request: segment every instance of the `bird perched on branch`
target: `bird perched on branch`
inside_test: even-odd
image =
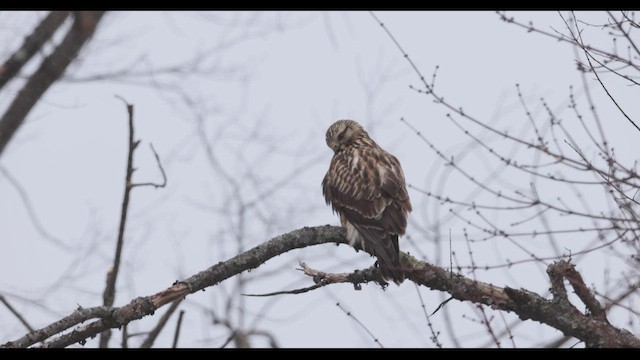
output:
[[[397,158],[387,152],[374,142],[360,124],[352,120],[339,120],[330,126],[326,133],[326,143],[334,152],[329,169],[322,182],[323,192],[326,201],[340,217],[342,226],[346,229],[348,242],[355,248],[367,249],[377,257],[377,263],[385,280],[391,279],[398,285],[404,280],[404,274],[400,266],[398,236],[404,234],[407,224],[407,215],[412,209],[406,188],[403,171]]]

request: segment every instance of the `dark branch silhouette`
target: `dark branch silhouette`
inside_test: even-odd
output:
[[[140,347],[143,348],[151,348],[157,337],[165,326],[167,322],[172,315],[178,307],[182,301],[181,299],[174,301],[171,305],[161,317],[156,325],[149,333],[147,337],[143,342]]]
[[[0,68],[0,89],[2,89],[10,80],[14,78],[23,67],[51,38],[68,17],[71,13],[68,11],[51,11],[25,39],[21,47],[10,56]]]
[[[7,309],[31,332],[35,331],[33,328],[27,321],[22,314],[15,309],[1,293],[0,296],[0,302],[4,304]]]
[[[182,321],[185,311],[181,310],[178,316],[178,318],[174,335],[173,343],[172,344],[172,348],[177,348],[178,341],[179,339]]]
[[[8,143],[18,129],[23,123],[31,109],[35,106],[45,92],[56,82],[79,53],[83,46],[92,35],[105,12],[80,11],[75,13],[73,25],[62,41],[49,56],[45,58],[38,69],[28,79],[0,119],[0,156]]]
[[[107,273],[107,279],[105,289],[103,295],[103,306],[107,307],[111,307],[115,301],[116,282],[119,272],[121,262],[129,205],[132,191],[135,186],[152,186],[156,188],[161,188],[166,186],[167,180],[166,175],[155,149],[151,146],[159,168],[163,177],[163,183],[159,184],[153,183],[143,183],[137,184],[133,183],[133,174],[135,170],[134,163],[134,153],[141,140],[135,139],[134,112],[134,106],[121,97],[116,96],[125,103],[128,116],[128,149],[124,192],[121,210],[120,220],[113,265]],[[101,334],[99,346],[102,348],[107,348],[111,333],[109,329]],[[152,338],[150,344],[154,343]]]

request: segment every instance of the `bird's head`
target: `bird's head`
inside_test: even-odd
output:
[[[352,120],[338,120],[329,127],[326,133],[326,141],[328,146],[336,153],[342,150],[348,146],[355,143],[359,140],[364,138],[368,138],[368,134],[360,124]]]

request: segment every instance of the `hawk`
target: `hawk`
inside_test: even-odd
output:
[[[404,274],[400,268],[398,236],[404,234],[407,224],[407,216],[412,208],[407,191],[403,172],[399,160],[376,144],[360,124],[352,120],[339,120],[330,126],[326,133],[326,143],[334,152],[329,169],[322,182],[323,194],[327,203],[331,205],[334,212],[339,214],[342,226],[347,230],[347,238],[351,246],[368,250],[376,256],[378,265],[384,278],[393,280],[398,285],[404,280]]]

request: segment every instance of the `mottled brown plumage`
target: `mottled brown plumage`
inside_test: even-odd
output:
[[[351,245],[357,248],[370,249],[378,259],[378,264],[384,277],[400,284],[404,279],[404,274],[400,268],[398,236],[404,234],[407,224],[407,215],[412,209],[406,188],[403,171],[398,160],[375,143],[361,125],[352,120],[339,120],[329,127],[326,134],[327,144],[334,152],[329,169],[322,182],[323,192],[326,201],[340,217],[342,225],[347,231],[347,236]]]

